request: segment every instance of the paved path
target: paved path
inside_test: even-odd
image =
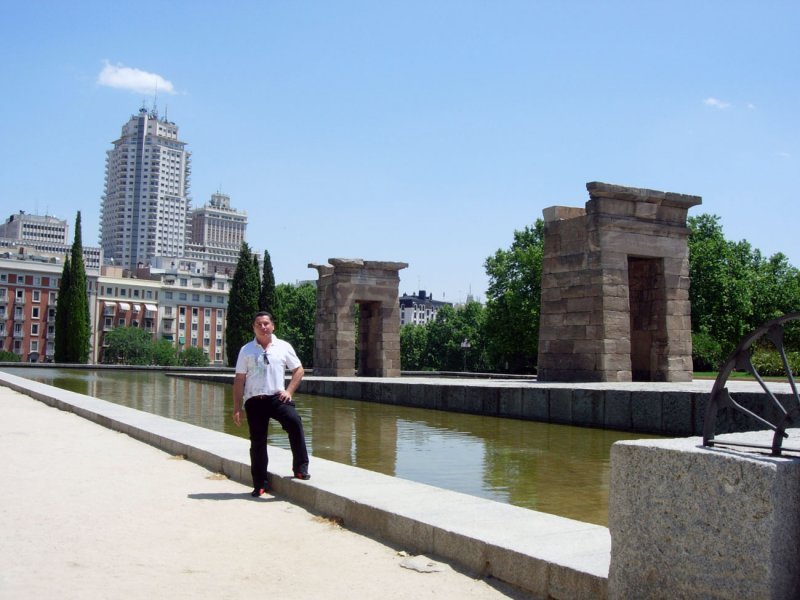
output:
[[[395,549],[342,528],[280,498],[269,496],[254,501],[246,486],[218,477],[201,467],[66,412],[59,411],[5,387],[0,387],[0,474],[3,490],[0,496],[0,599],[36,598],[219,599],[227,598],[324,599],[420,599],[431,598],[475,599],[524,598],[518,591],[498,582],[479,580],[435,562],[444,571],[424,573],[401,566],[407,560]]]

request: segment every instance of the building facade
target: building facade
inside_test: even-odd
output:
[[[241,245],[246,239],[247,217],[246,212],[234,210],[230,205],[230,197],[221,193],[214,193],[208,203],[191,211],[191,236],[186,248],[185,257],[206,262],[208,273],[227,273],[232,275],[235,270]]]
[[[426,294],[426,290],[420,290],[417,294],[413,295],[404,294],[399,298],[400,310],[400,325],[423,325],[434,320],[439,309],[444,305],[452,306],[452,304],[442,301],[433,300],[432,294]]]
[[[87,294],[91,327],[91,362],[104,362],[105,334],[117,327],[138,327],[150,333],[152,340],[168,339],[178,351],[191,347],[201,348],[213,365],[225,364],[225,331],[228,297],[231,278],[223,274],[208,275],[181,269],[141,269],[131,278],[129,270],[113,266],[105,266],[98,269],[87,269]],[[63,262],[63,256],[45,257],[5,252],[0,254],[0,348],[14,353],[26,362],[52,361],[54,355],[55,343],[55,314]]]
[[[35,241],[58,244],[68,244],[69,227],[67,221],[51,216],[30,215],[21,210],[18,214],[12,214],[4,223],[0,224],[0,238],[12,239],[25,242]]]
[[[133,270],[147,263],[152,256],[183,256],[185,251],[189,209],[190,153],[185,149],[186,143],[178,139],[178,126],[174,123],[160,118],[155,110],[149,111],[143,108],[122,127],[121,136],[113,142],[114,147],[107,152],[105,183],[105,190],[102,200],[100,223],[100,244],[107,263]]]
[[[55,316],[58,292],[63,266],[62,256],[43,257],[34,255],[3,252],[0,256],[0,343],[1,349],[14,353],[26,362],[40,362],[52,360],[55,348]],[[90,319],[94,320],[96,305],[94,291],[96,287],[98,274],[96,270],[87,269],[87,292],[89,300]]]

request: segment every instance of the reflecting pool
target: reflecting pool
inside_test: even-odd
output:
[[[311,455],[353,466],[548,513],[606,526],[607,514],[610,445],[619,440],[653,437],[645,435],[420,409],[296,393],[295,400],[304,424]],[[20,368],[4,368],[9,373],[165,417],[246,438],[246,423],[239,429],[232,421],[232,386],[166,376],[162,372]],[[278,424],[271,422],[269,444],[288,449],[288,439]]]

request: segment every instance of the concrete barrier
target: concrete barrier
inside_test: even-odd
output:
[[[612,448],[609,505],[609,526],[612,542],[608,593],[611,599],[714,598],[720,600],[800,598],[800,457],[778,457],[724,448],[725,435],[716,437],[717,447],[704,449],[701,438],[617,442]],[[737,434],[736,439],[748,443],[771,444],[772,431]],[[785,445],[797,447],[800,430],[790,430],[794,442]]]

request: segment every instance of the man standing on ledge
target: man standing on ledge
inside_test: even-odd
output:
[[[250,439],[251,472],[254,488],[251,496],[259,497],[267,490],[267,431],[270,418],[275,418],[288,434],[293,458],[293,477],[304,480],[311,479],[308,470],[308,456],[301,419],[295,408],[292,398],[304,375],[304,369],[291,344],[275,337],[272,314],[258,311],[253,322],[255,339],[241,347],[236,364],[233,392],[234,409],[233,418],[235,425],[240,426],[243,405],[246,413]],[[285,388],[285,372],[287,368],[292,374],[289,385]]]

